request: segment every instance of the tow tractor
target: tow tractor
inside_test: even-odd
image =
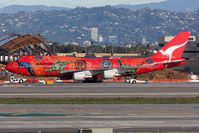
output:
[[[127,83],[135,84],[138,83],[144,84],[148,84],[148,81],[146,80],[143,81],[135,79],[129,78],[128,78],[124,81]]]

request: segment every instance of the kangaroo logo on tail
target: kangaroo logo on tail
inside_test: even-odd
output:
[[[185,43],[178,45],[170,47],[164,51],[162,50],[159,51],[162,55],[169,56],[169,63],[171,60],[173,52],[179,48],[180,48],[187,44],[188,41],[185,42]]]
[[[192,32],[182,32],[180,33],[169,42],[160,50],[154,55],[153,54],[152,59],[161,59],[165,61],[170,63],[172,59],[181,59],[184,49],[185,48],[188,41],[189,37],[191,33]],[[168,57],[170,59],[167,59]],[[167,58],[165,58],[166,56]]]

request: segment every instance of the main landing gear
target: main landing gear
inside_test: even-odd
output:
[[[101,78],[99,79],[87,79],[82,82],[84,83],[102,83],[103,81]]]

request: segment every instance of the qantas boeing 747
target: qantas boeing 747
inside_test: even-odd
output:
[[[190,37],[190,32],[181,32],[153,56],[148,58],[132,59],[113,59],[91,58],[81,58],[73,57],[51,56],[24,56],[6,66],[6,70],[7,70],[13,73],[28,76],[59,77],[63,79],[71,79],[84,81],[89,80],[110,79],[114,79],[116,77],[123,76],[136,75],[158,70],[184,65],[186,60],[181,57],[188,41],[189,35]]]

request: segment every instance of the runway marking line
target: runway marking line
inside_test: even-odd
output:
[[[150,80],[149,83],[172,83],[170,82],[176,83],[174,82],[178,83],[178,82],[180,83],[183,82],[181,83],[186,82],[192,82],[189,80],[153,80],[155,81]]]
[[[11,114],[14,116],[25,115],[27,113],[17,113],[15,114]]]
[[[8,93],[4,93],[2,94],[1,92],[0,96],[35,96],[33,95],[40,96],[50,96],[50,95],[54,96],[105,96],[103,95],[107,96],[111,95],[109,96],[120,96],[127,95],[125,96],[138,95],[144,95],[148,96],[152,95],[159,96],[178,95],[192,95],[196,96],[194,95],[199,95],[199,93],[180,93],[182,92],[176,93],[177,92],[173,93],[78,93],[79,94],[77,95],[77,93],[45,93],[45,92],[43,93],[12,93],[14,94]]]
[[[99,114],[101,113],[97,114],[91,113],[89,115],[89,113],[69,114],[52,114],[44,113],[46,114],[38,113],[0,113],[0,116],[7,117],[42,117],[40,116],[44,117],[48,117],[53,116],[51,117],[55,116],[57,117],[62,116],[60,117],[67,116],[83,116],[87,117],[86,116],[90,117],[91,116],[98,117],[100,116],[109,117],[116,116],[114,117],[120,116],[124,116],[120,114]]]

